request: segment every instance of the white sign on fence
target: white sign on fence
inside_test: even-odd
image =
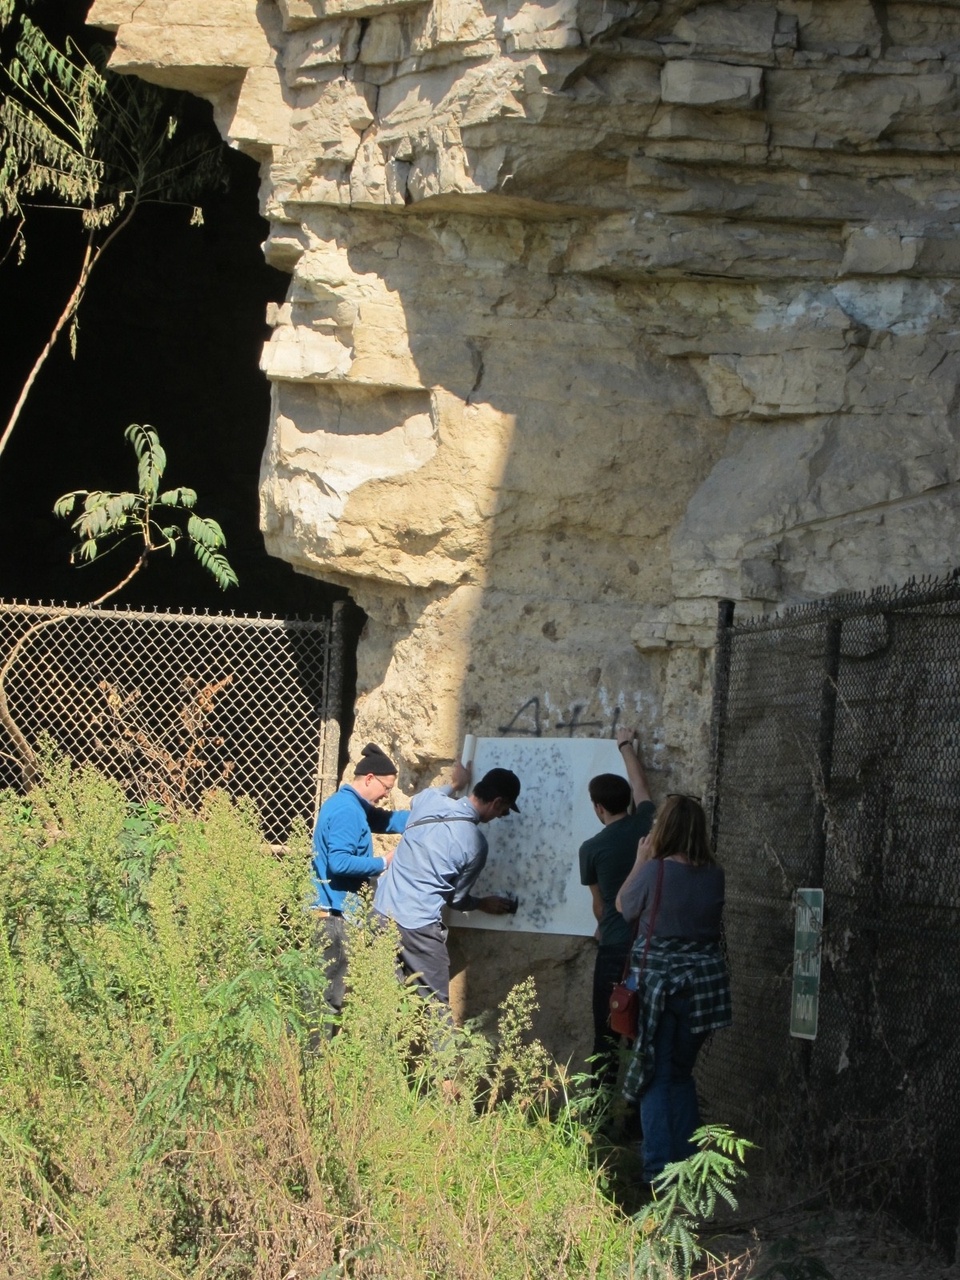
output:
[[[821,888],[803,888],[796,890],[795,903],[796,910],[793,979],[791,1004],[790,1033],[794,1037],[812,1040],[816,1038],[818,1021],[824,893]]]

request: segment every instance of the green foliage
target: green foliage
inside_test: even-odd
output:
[[[339,1033],[311,1065],[310,1082],[327,1130],[337,1135],[324,1157],[327,1176],[358,1219],[344,1224],[341,1243],[350,1253],[374,1239],[381,1243],[375,1275],[400,1279],[507,1280],[511,1277],[614,1276],[626,1273],[633,1239],[629,1221],[605,1194],[605,1180],[595,1161],[593,1141],[564,1092],[563,1075],[529,1033],[536,1000],[529,980],[510,993],[499,1013],[496,1045],[474,1032],[461,1030],[394,980],[395,935],[364,918],[349,932],[351,989]]]
[[[105,165],[92,148],[97,126],[97,106],[107,87],[103,75],[69,43],[66,54],[57,50],[35,24],[22,15],[21,32],[14,55],[6,69],[15,92],[6,94],[0,102],[0,146],[4,155],[0,167],[0,212],[18,219],[16,237],[21,257],[25,247],[22,201],[43,192],[81,210],[87,226],[103,220],[103,213],[96,204]]]
[[[305,938],[303,855],[280,860],[263,844],[253,813],[214,794],[202,815],[171,824],[157,807],[131,811],[119,789],[95,773],[46,762],[44,784],[26,801],[10,792],[0,794],[0,1082],[0,1273],[38,1276],[96,1274],[107,1278],[189,1273],[178,1259],[197,1248],[190,1215],[184,1216],[218,1128],[253,1123],[267,1080],[276,1076],[304,1020],[304,999],[320,980]],[[166,1105],[171,1083],[180,1091],[179,1107]],[[258,1143],[248,1132],[244,1159],[253,1157]],[[191,1071],[190,1052],[201,1052],[202,1068]],[[198,1126],[222,1104],[212,1127]]]
[[[132,424],[125,430],[125,438],[132,444],[138,460],[138,482],[141,495],[146,499],[152,501],[156,500],[160,483],[167,464],[166,455],[155,432],[148,426],[142,427],[137,424]]]
[[[718,1198],[735,1210],[737,1202],[732,1189],[744,1173],[743,1164],[747,1151],[754,1145],[722,1125],[706,1125],[695,1132],[691,1140],[698,1150],[685,1161],[667,1165],[653,1184],[653,1200],[637,1214],[635,1220],[642,1242],[635,1257],[636,1275],[654,1280],[665,1280],[674,1276],[690,1277],[695,1263],[705,1254],[696,1235],[700,1223],[714,1215]]]
[[[30,0],[0,0],[0,31],[18,18],[15,49],[3,68],[9,87],[0,100],[0,218],[12,224],[7,248],[0,254],[1,264],[14,249],[19,262],[26,253],[28,214],[34,205],[48,204],[79,216],[82,244],[74,286],[25,380],[0,437],[2,455],[36,379],[65,328],[69,330],[71,353],[76,355],[78,312],[90,278],[105,251],[146,201],[192,205],[191,224],[203,222],[198,199],[223,181],[222,146],[212,133],[182,135],[169,93],[136,78],[118,76],[103,67],[105,52],[101,49],[88,56],[70,39],[61,51],[22,10]],[[222,558],[214,552],[207,555],[210,572],[223,572]]]
[[[196,491],[185,487],[159,492],[167,460],[156,431],[149,425],[131,424],[124,433],[137,455],[139,493],[78,490],[62,495],[54,504],[54,515],[70,519],[79,504],[82,510],[71,526],[79,540],[70,559],[89,563],[133,538],[138,545],[139,558],[133,570],[113,589],[95,603],[100,603],[125,585],[151,554],[166,549],[173,554],[179,541],[186,537],[200,563],[213,577],[222,590],[237,583],[236,575],[222,551],[226,540],[221,528],[215,520],[199,516],[192,510],[197,500]],[[166,511],[178,511],[187,514],[186,530],[177,524],[162,524],[155,518],[158,505]]]
[[[0,792],[0,1273],[49,1278],[265,1280],[291,1275],[362,1280],[617,1280],[676,1271],[638,1268],[637,1257],[671,1220],[636,1225],[611,1200],[582,1102],[569,1096],[569,1080],[529,1035],[536,994],[528,981],[507,996],[494,1040],[457,1028],[395,979],[395,933],[364,911],[349,923],[350,993],[335,1035],[321,998],[324,979],[311,915],[304,908],[310,842],[301,830],[280,858],[263,843],[252,808],[211,793],[202,812],[173,820],[158,805],[131,808],[118,788],[95,772],[49,758],[30,797]],[[727,1166],[708,1158],[699,1174],[678,1165],[679,1205],[726,1174]],[[716,1129],[714,1145],[736,1156],[745,1145]]]
[[[194,204],[201,194],[222,180],[221,148],[204,137],[179,137],[178,120],[170,111],[170,95],[145,82],[103,70],[104,50],[87,57],[70,39],[61,51],[25,13],[20,13],[15,51],[5,66],[10,88],[0,102],[0,213],[15,220],[14,239],[21,257],[26,248],[25,217],[30,200],[41,195],[81,214],[83,226],[90,232],[109,227],[123,213],[146,201]],[[3,0],[0,27],[14,20],[18,0]]]

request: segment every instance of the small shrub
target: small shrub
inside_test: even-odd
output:
[[[738,1206],[732,1188],[744,1174],[743,1163],[746,1151],[754,1145],[737,1136],[724,1125],[701,1126],[691,1137],[698,1150],[684,1161],[667,1165],[653,1183],[653,1200],[638,1213],[635,1220],[641,1241],[635,1260],[635,1275],[646,1280],[669,1280],[673,1277],[690,1277],[695,1263],[706,1254],[696,1237],[701,1221],[713,1217],[718,1198],[734,1209]]]

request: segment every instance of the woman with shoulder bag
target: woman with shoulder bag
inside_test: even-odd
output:
[[[685,1159],[694,1149],[689,1139],[701,1122],[692,1068],[709,1032],[732,1024],[728,971],[720,943],[725,876],[712,855],[703,808],[693,796],[668,796],[649,836],[639,843],[636,863],[620,890],[615,904],[626,920],[639,922],[630,969],[637,982],[640,1005],[638,1030],[624,1084],[624,1095],[639,1102],[643,1134],[643,1179],[651,1183],[669,1163]]]

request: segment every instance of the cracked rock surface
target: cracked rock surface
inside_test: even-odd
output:
[[[948,2],[635,0],[95,0],[88,19],[117,33],[113,67],[208,97],[224,137],[261,163],[267,259],[292,277],[262,359],[274,396],[262,474],[262,525],[269,550],[303,572],[346,585],[369,616],[360,649],[356,740],[381,739],[402,758],[404,786],[424,784],[455,754],[462,733],[610,733],[617,718],[638,723],[656,792],[700,787],[704,777],[716,597],[733,597],[743,612],[948,570],[956,564],[957,444],[960,7]],[[573,973],[563,947],[549,963]]]

